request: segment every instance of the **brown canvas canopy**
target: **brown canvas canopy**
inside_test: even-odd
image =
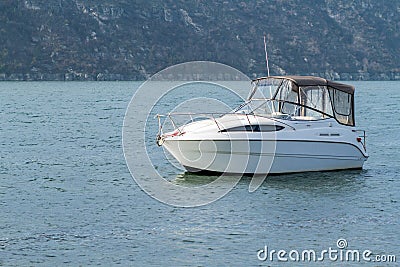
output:
[[[280,101],[279,108],[285,107],[284,102],[301,106],[302,116],[311,111],[316,111],[326,116],[335,118],[339,123],[352,126],[355,126],[354,109],[354,92],[355,90],[353,86],[327,80],[319,77],[309,76],[271,76],[259,78],[253,81],[256,85],[253,89],[248,99],[252,99],[254,95],[258,92],[260,83],[270,80],[272,83],[268,85],[267,92],[260,91],[263,96],[271,94],[271,100],[276,101]],[[294,92],[295,95],[290,95],[290,92]],[[282,81],[290,82],[290,86],[289,84]],[[325,104],[330,102],[330,106]]]
[[[266,78],[287,79],[288,79],[294,82],[298,87],[307,86],[328,86],[347,93],[353,95],[354,95],[355,88],[353,86],[336,82],[313,76],[271,76],[269,77],[265,77],[257,79],[257,80],[261,80]]]

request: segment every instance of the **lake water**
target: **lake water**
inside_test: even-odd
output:
[[[400,153],[400,82],[351,82],[356,88],[356,122],[358,127],[367,131],[367,147],[370,157],[361,171],[346,171],[283,175],[270,177],[253,193],[248,193],[249,179],[245,178],[226,196],[208,205],[195,208],[179,208],[165,205],[150,197],[134,182],[126,165],[122,149],[121,134],[125,111],[132,96],[141,83],[133,82],[1,82],[0,90],[0,265],[5,266],[114,265],[133,266],[310,266],[309,262],[278,262],[276,257],[272,260],[260,261],[256,254],[266,246],[271,250],[314,250],[318,252],[329,248],[338,249],[336,242],[342,238],[346,239],[348,249],[371,250],[373,255],[395,255],[398,263],[382,263],[372,262],[367,266],[396,266],[400,261]],[[213,178],[184,175],[162,157],[155,160],[157,167],[172,179],[178,177],[193,181]],[[348,263],[326,259],[314,265],[359,265],[360,263]],[[157,155],[160,147],[148,145],[150,155]],[[156,129],[157,120],[152,120],[150,129]],[[205,106],[208,111],[213,108]]]

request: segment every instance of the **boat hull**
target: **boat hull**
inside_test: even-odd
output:
[[[163,145],[189,172],[202,171],[209,171],[221,173],[244,174],[275,174],[300,172],[321,171],[352,169],[361,169],[368,156],[355,144],[337,141],[299,140],[197,140],[170,140],[166,139]]]

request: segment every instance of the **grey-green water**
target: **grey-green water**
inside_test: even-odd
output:
[[[121,143],[122,124],[126,108],[131,97],[140,84],[133,82],[41,82],[25,83],[1,82],[0,90],[0,265],[11,266],[103,265],[142,266],[288,266],[311,265],[307,262],[294,262],[260,261],[256,253],[267,245],[269,249],[300,250],[312,249],[321,251],[330,247],[337,249],[336,242],[340,237],[348,241],[348,249],[371,250],[374,255],[397,255],[397,265],[400,260],[400,180],[400,122],[399,118],[400,82],[352,82],[356,87],[356,117],[358,127],[367,130],[367,145],[370,156],[363,171],[349,171],[286,175],[269,177],[258,190],[252,193],[248,192],[249,179],[242,179],[230,193],[216,202],[197,208],[177,208],[162,204],[145,194],[133,180],[126,166]],[[162,158],[155,159],[157,167],[172,178],[178,177],[184,182],[196,183],[211,178],[182,174]],[[350,263],[326,260],[314,264],[323,266],[334,265],[342,266]],[[396,266],[396,263],[383,263],[369,262],[370,266]],[[160,147],[148,145],[153,157],[158,154]]]

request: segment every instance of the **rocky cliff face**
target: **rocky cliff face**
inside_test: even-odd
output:
[[[335,0],[317,1],[313,0],[231,1],[135,0],[1,0],[0,8],[0,79],[95,80],[143,79],[172,64],[195,60],[210,60],[224,63],[239,69],[252,77],[265,73],[263,35],[266,34],[272,74],[312,74],[337,79],[400,79],[400,2],[396,0],[357,0],[353,1]]]

